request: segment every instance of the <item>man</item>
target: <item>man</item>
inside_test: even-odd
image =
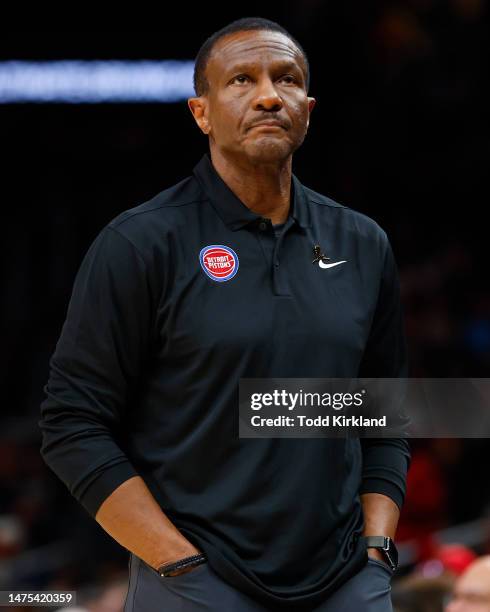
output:
[[[445,608],[445,612],[490,612],[490,554],[479,558],[472,562],[465,571],[456,581],[452,595],[451,600]]]
[[[403,440],[315,439],[238,439],[238,381],[246,377],[405,377],[406,361],[395,261],[385,232],[372,220],[303,186],[292,173],[292,155],[304,140],[315,100],[307,95],[309,71],[306,55],[297,41],[277,23],[257,18],[236,21],[207,39],[197,57],[195,71],[196,96],[187,101],[197,125],[209,139],[210,156],[204,155],[189,177],[113,220],[92,243],[79,271],[61,337],[53,356],[41,421],[44,458],[98,523],[132,554],[126,611],[166,611],[353,610],[390,610],[390,580],[394,566],[393,538],[404,495],[409,456],[407,444]]]

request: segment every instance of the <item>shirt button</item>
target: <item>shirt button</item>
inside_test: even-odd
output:
[[[279,262],[277,260],[275,263],[276,268],[277,267],[279,266]]]
[[[268,225],[266,221],[262,220],[259,224],[259,228],[261,231],[265,231],[267,229]]]

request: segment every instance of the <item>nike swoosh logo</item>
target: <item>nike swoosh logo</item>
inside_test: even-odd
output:
[[[346,262],[348,260],[344,260],[332,263],[327,264],[320,260],[319,261],[319,267],[324,269],[329,268],[331,268]]]

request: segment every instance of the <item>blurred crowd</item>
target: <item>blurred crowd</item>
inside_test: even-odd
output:
[[[478,557],[469,550],[461,546],[452,546],[442,551],[438,558],[434,559],[413,571],[410,575],[395,582],[392,590],[393,596],[394,612],[471,612],[475,611],[487,612],[490,608],[490,554]]]
[[[374,217],[388,231],[399,265],[412,377],[486,377],[490,367],[490,295],[485,267],[486,226],[478,221],[478,210],[489,189],[484,175],[490,139],[481,117],[489,111],[485,82],[488,77],[487,7],[484,0],[408,0],[404,2],[305,1],[287,3],[289,13],[282,15],[259,13],[289,26],[310,53],[313,81],[323,80],[322,52],[333,80],[344,91],[318,97],[326,110],[336,114],[340,121],[324,116],[322,129],[312,129],[307,152],[298,153],[303,182]],[[92,520],[44,465],[39,455],[38,411],[51,353],[60,329],[73,276],[95,231],[120,211],[120,201],[108,187],[99,197],[106,208],[86,211],[83,203],[89,195],[80,184],[73,191],[61,174],[48,173],[38,195],[48,210],[15,238],[15,248],[22,252],[15,270],[6,270],[6,290],[0,303],[6,325],[0,362],[6,399],[0,436],[0,588],[77,590],[79,612],[121,612],[127,586],[127,554]],[[471,439],[414,440],[406,498],[397,538],[404,552],[401,567],[392,584],[395,612],[460,612],[490,609],[490,490],[488,472],[489,440]],[[130,155],[131,143],[136,147],[132,164],[146,146],[148,156],[158,150],[135,129],[120,150],[120,159]],[[319,184],[320,166],[308,162],[313,150],[324,151],[326,185]],[[122,169],[107,166],[96,180],[102,184],[114,177],[114,190]],[[166,179],[147,186],[149,196],[174,182]],[[77,213],[66,208],[66,198],[78,202]],[[209,33],[221,26],[221,20],[209,21]],[[324,144],[325,134],[336,143],[334,151]],[[324,37],[321,24],[329,22],[331,36]],[[13,220],[22,228],[24,214],[21,210]],[[33,262],[43,254],[42,270]],[[342,50],[342,62],[335,55],[337,47]]]

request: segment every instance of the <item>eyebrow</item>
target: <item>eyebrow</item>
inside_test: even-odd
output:
[[[302,75],[303,71],[297,62],[284,60],[282,61],[278,61],[273,64],[273,68],[277,69],[279,68],[287,70],[298,70]],[[242,62],[225,69],[224,73],[228,74],[231,72],[246,72],[253,68],[255,64],[248,62]]]

